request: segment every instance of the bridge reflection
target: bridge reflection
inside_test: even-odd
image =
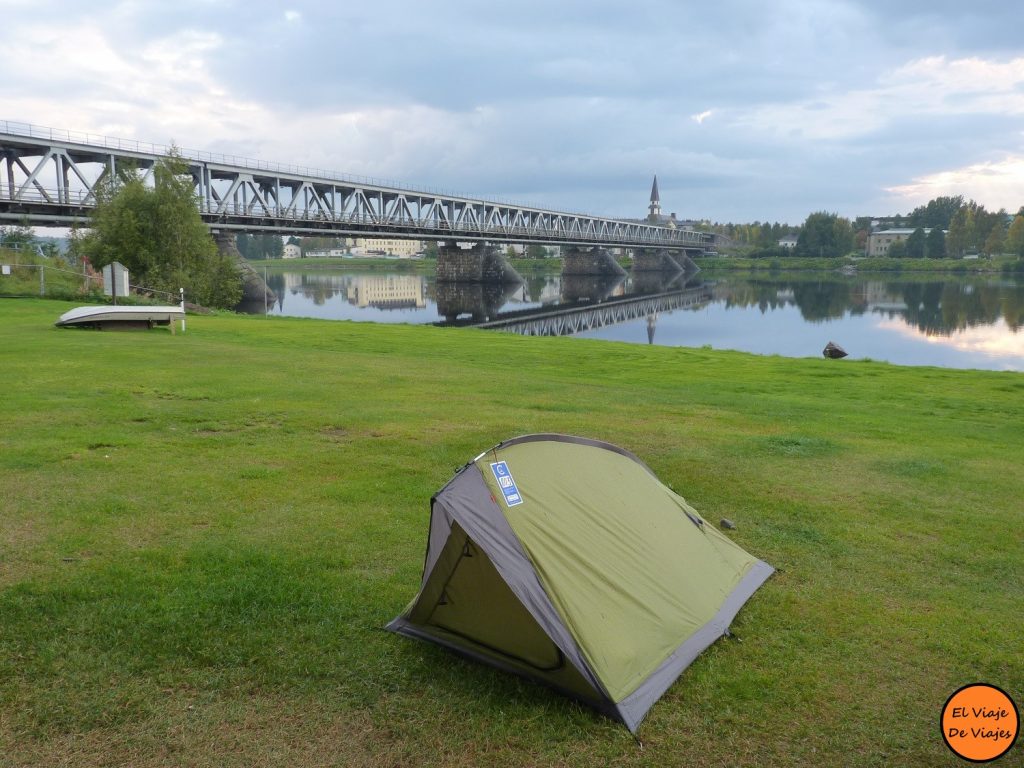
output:
[[[536,274],[521,284],[456,283],[434,282],[419,274],[337,274],[314,272],[271,273],[266,280],[278,298],[269,306],[260,301],[244,309],[249,312],[367,320],[366,310],[375,310],[374,319],[390,322],[431,322],[439,326],[488,328],[526,335],[566,335],[638,319],[647,318],[648,340],[652,341],[659,313],[702,306],[714,299],[712,288],[695,276],[678,273],[635,273],[631,275],[580,276]],[[290,306],[296,300],[303,306]]]
[[[500,308],[522,288],[516,286],[510,289],[488,286],[438,286],[437,299],[438,312],[448,318],[437,326],[470,326],[533,336],[555,336],[568,335],[643,318],[647,319],[649,342],[653,343],[654,332],[659,314],[679,309],[692,309],[709,303],[713,297],[711,288],[698,279],[689,279],[680,274],[635,276],[629,279],[624,276],[582,277],[562,276],[560,302],[536,307],[502,312]]]

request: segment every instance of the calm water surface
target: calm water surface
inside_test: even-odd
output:
[[[590,329],[575,334],[583,337],[668,346],[708,347],[796,357],[818,356],[830,339],[846,349],[850,359],[884,360],[895,364],[1024,371],[1024,283],[1016,278],[940,277],[892,279],[828,275],[773,277],[743,275],[699,276],[684,285],[680,280],[642,285],[631,279],[605,281],[591,278],[529,277],[525,285],[501,289],[477,286],[436,284],[432,278],[409,273],[366,273],[294,270],[269,275],[268,282],[280,298],[268,314],[378,322],[467,324],[510,317],[552,316],[568,306],[605,308],[619,302],[636,305],[635,295],[684,291],[694,297],[687,308],[653,312],[634,319],[598,327],[597,310],[584,310]]]

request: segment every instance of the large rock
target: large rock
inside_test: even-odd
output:
[[[823,357],[830,359],[840,359],[845,357],[849,354],[840,346],[831,341],[829,341],[823,350]]]

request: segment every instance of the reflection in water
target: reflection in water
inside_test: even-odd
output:
[[[631,279],[631,292],[644,294],[665,292],[682,289],[693,276],[681,271],[674,272],[640,272],[634,273]]]
[[[717,276],[689,282],[683,273],[651,274],[598,278],[527,273],[525,283],[501,288],[470,284],[441,286],[425,275],[398,273],[354,274],[313,270],[269,274],[268,283],[279,297],[270,314],[390,322],[433,323],[452,320],[461,325],[508,319],[523,320],[539,312],[548,314],[574,307],[606,307],[637,295],[672,293],[700,286],[707,297],[700,304],[658,309],[616,325],[590,325],[584,336],[668,345],[703,346],[796,356],[817,356],[830,338],[843,345],[854,359],[868,357],[900,363],[1024,369],[1024,287],[1019,280],[967,277],[885,280],[837,276]],[[263,313],[263,305],[250,310]]]
[[[350,304],[359,307],[374,307],[380,309],[422,308],[426,307],[426,282],[422,276],[408,275],[382,275],[380,276],[356,276],[347,286],[347,297]]]
[[[435,285],[435,294],[437,311],[448,323],[455,323],[460,315],[469,315],[474,323],[483,323],[495,315],[514,295],[522,293],[523,286],[516,284],[497,285],[493,284],[442,282]]]
[[[988,280],[975,278],[924,282],[896,281],[849,281],[830,279],[794,282],[761,280],[729,280],[720,282],[716,288],[716,299],[724,302],[727,307],[758,307],[762,312],[791,305],[796,306],[805,320],[814,322],[873,313],[902,318],[925,335],[945,335],[974,326],[992,324],[1002,317],[1011,331],[1016,332],[1024,322],[1024,288],[1012,281]]]
[[[991,325],[978,325],[940,334],[926,334],[925,339],[930,344],[946,346],[956,350],[1009,359],[1024,359],[1024,335],[1015,331],[1007,326],[1005,319],[1001,318]],[[920,338],[920,331],[902,319],[888,319],[881,322],[879,327],[913,338]]]
[[[566,275],[561,277],[561,295],[562,301],[571,303],[580,301],[597,302],[605,300],[611,297],[625,295],[626,275],[608,275],[596,276]]]

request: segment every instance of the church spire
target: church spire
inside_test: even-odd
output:
[[[649,221],[656,221],[661,217],[660,197],[657,180],[657,176],[655,174],[652,187],[649,210]]]

